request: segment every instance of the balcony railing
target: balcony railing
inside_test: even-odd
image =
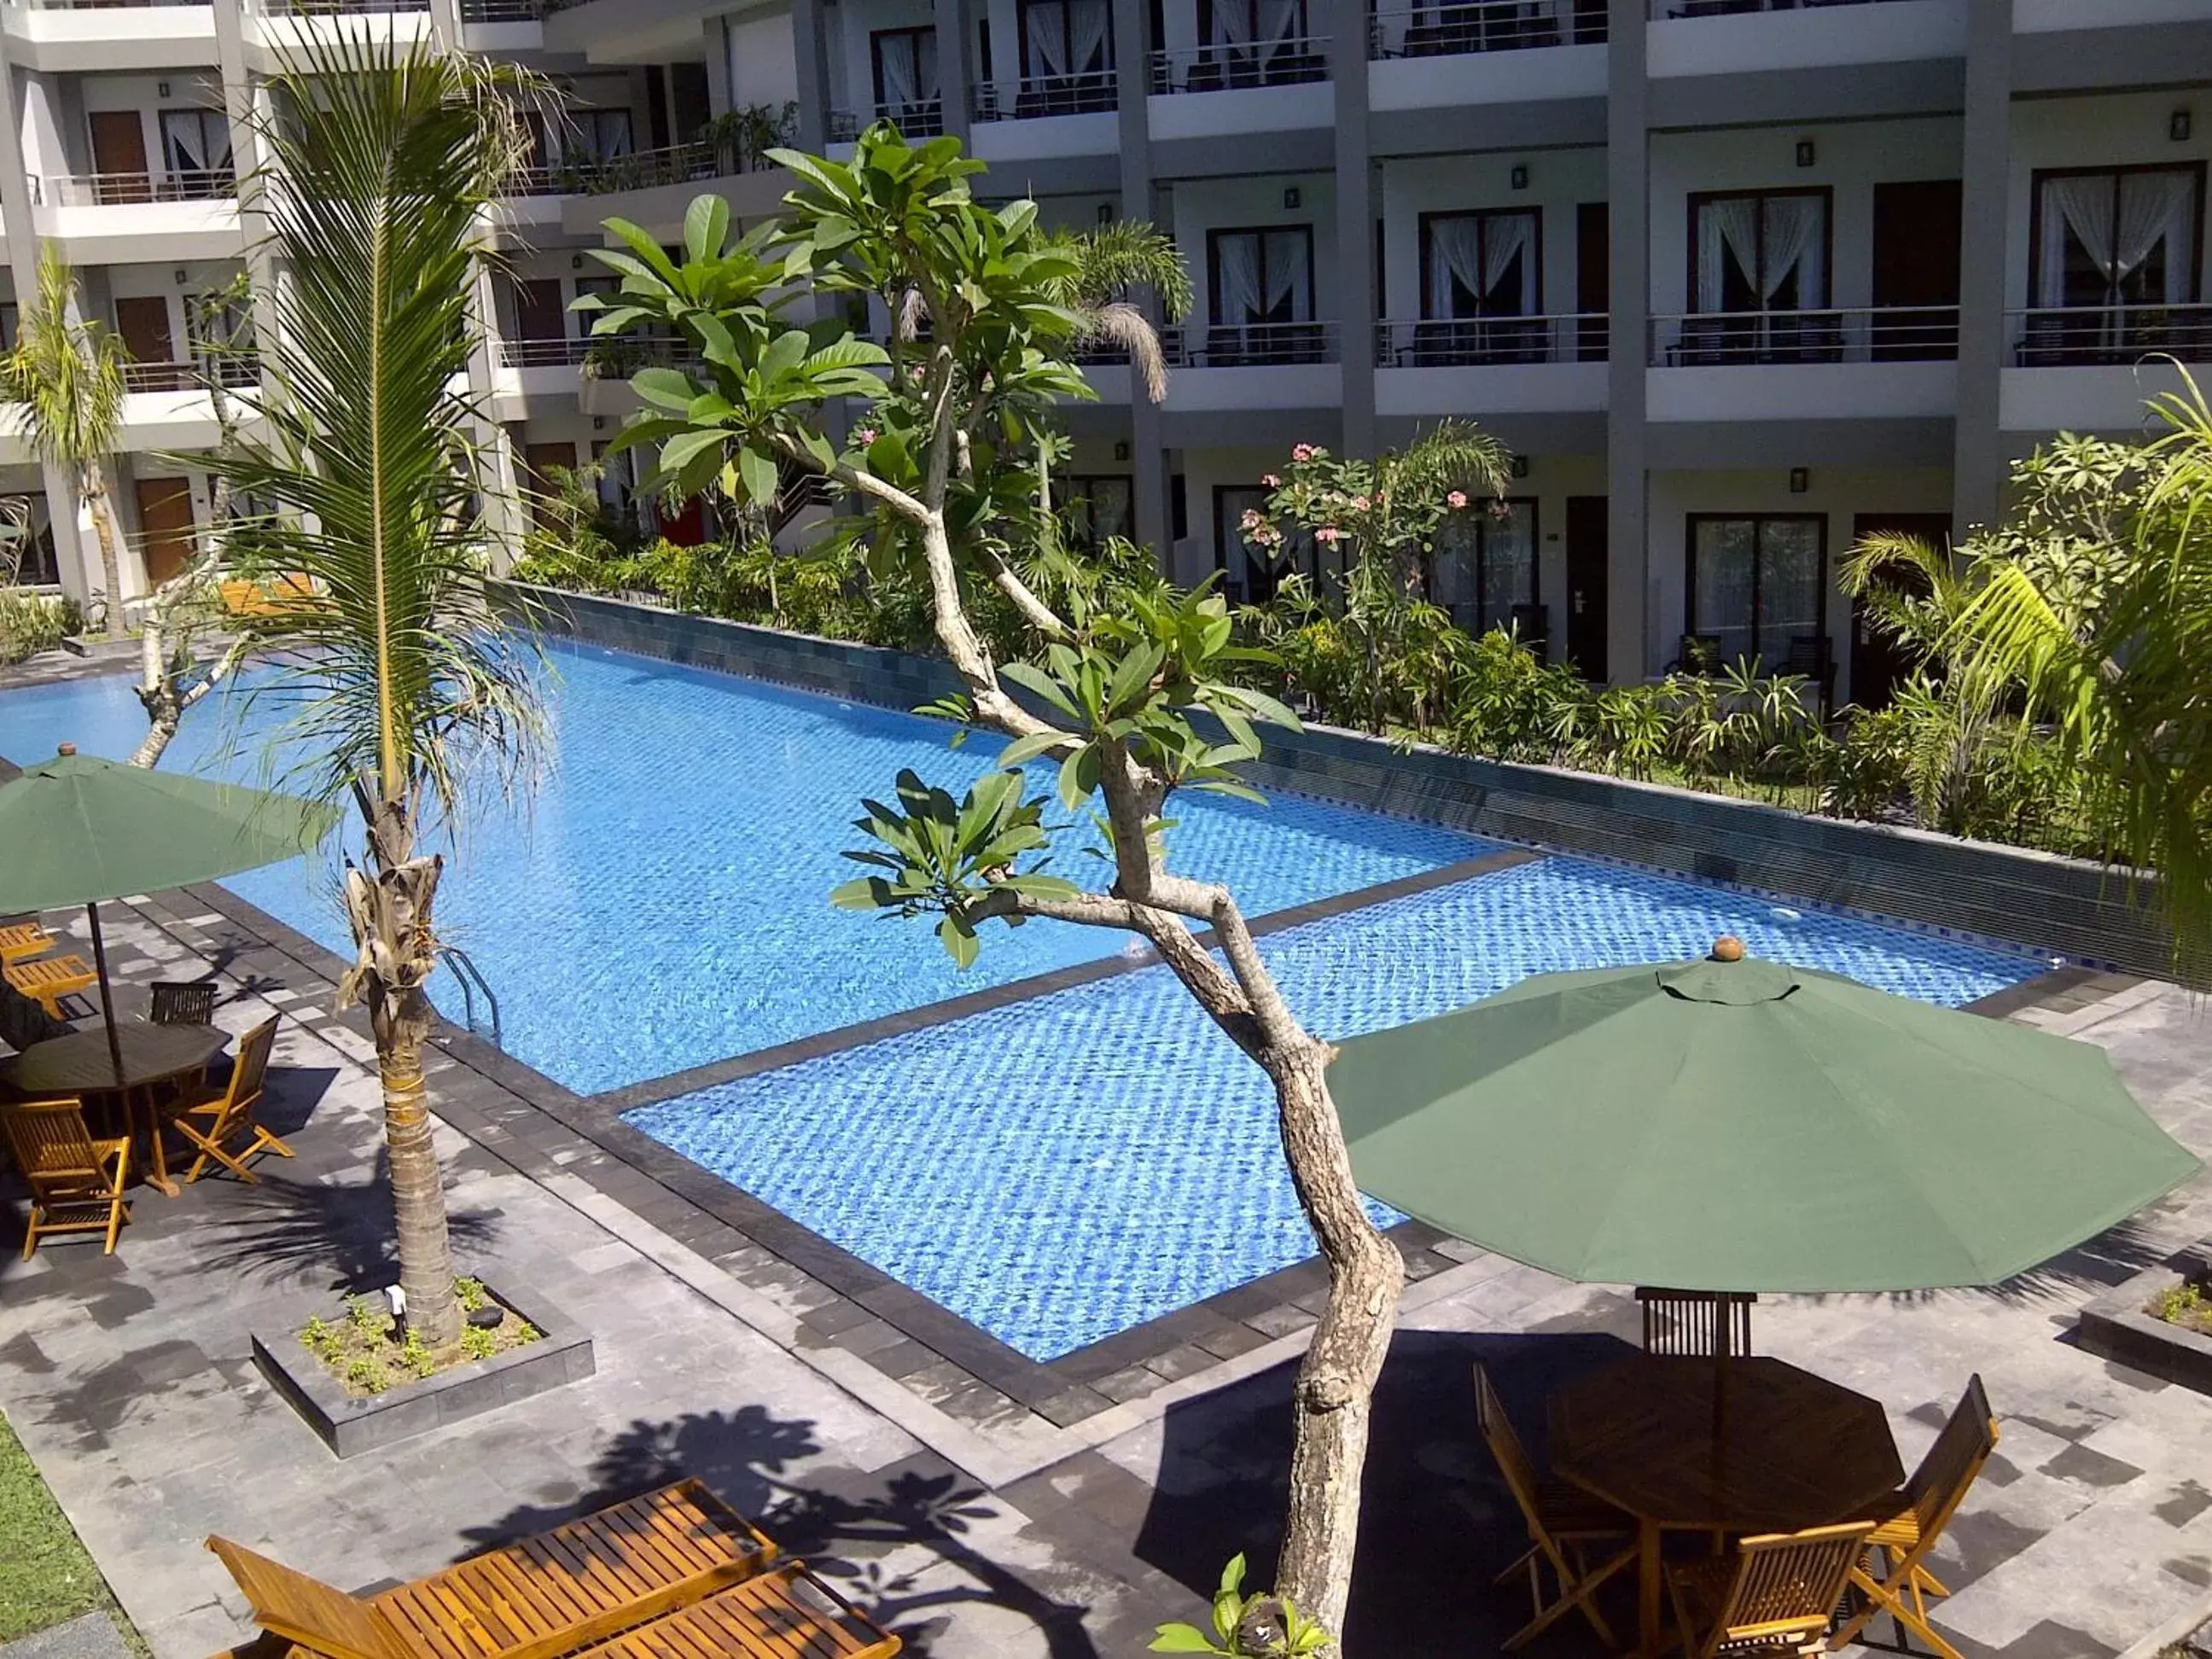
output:
[[[1656,20],[1708,17],[1761,12],[1809,9],[1827,7],[1882,3],[1882,0],[1650,0],[1650,16]]]
[[[828,135],[830,142],[854,142],[863,127],[879,120],[890,122],[906,139],[940,136],[945,131],[942,98],[932,98],[910,103],[874,105],[866,112],[831,109],[828,115]]]
[[[1379,368],[1419,368],[1603,362],[1608,356],[1608,317],[1604,313],[1385,321],[1376,324],[1376,361]]]
[[[1657,367],[1701,367],[1950,360],[1957,356],[1958,312],[1955,307],[1727,313],[1651,318],[1650,364]]]
[[[1025,77],[1014,83],[1011,102],[1001,95],[1001,82],[987,81],[977,83],[971,91],[971,113],[979,121],[1020,119],[1115,111],[1119,102],[1117,72],[1111,68],[1078,74]]]
[[[464,24],[524,22],[539,21],[552,9],[543,0],[459,0],[459,19]]]
[[[159,6],[206,5],[210,0],[13,0],[14,3],[23,4],[33,9],[134,9]]]
[[[172,392],[201,390],[214,382],[233,388],[253,386],[258,380],[258,357],[249,350],[230,349],[192,361],[175,362],[131,361],[123,365],[125,388],[131,392]]]
[[[1310,36],[1254,43],[1220,43],[1193,48],[1162,49],[1151,54],[1150,91],[1155,94],[1206,92],[1322,82],[1328,79],[1328,36]]]
[[[2100,307],[2043,308],[2007,313],[2015,362],[2021,368],[2131,365],[2148,355],[2166,354],[2193,362],[2212,362],[2212,305],[2147,305]]]
[[[317,16],[426,12],[430,9],[429,0],[270,0],[267,9],[270,14],[300,16]]]
[[[516,196],[596,195],[710,179],[760,169],[765,164],[735,143],[695,143],[606,157],[575,155],[523,167],[512,174],[509,193]]]
[[[236,198],[237,180],[234,168],[193,169],[161,174],[144,173],[107,173],[75,175],[47,175],[33,198],[70,206],[130,204],[158,202],[222,200]]]
[[[501,368],[517,368],[579,365],[597,348],[604,354],[606,342],[590,338],[500,338],[495,341],[495,354]]]
[[[1436,4],[1404,9],[1382,9],[1370,14],[1369,53],[1372,59],[1433,57],[1603,42],[1607,39],[1607,9],[1602,0],[1462,0],[1461,3]]]
[[[1227,368],[1318,364],[1339,361],[1338,325],[1334,322],[1300,322],[1182,326],[1164,331],[1163,344],[1167,361],[1172,365],[1191,368]]]

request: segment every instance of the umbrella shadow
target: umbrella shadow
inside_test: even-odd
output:
[[[945,1644],[945,1620],[963,1607],[988,1607],[1017,1615],[1036,1629],[1050,1659],[1103,1659],[1083,1626],[1086,1605],[1061,1599],[990,1557],[971,1536],[976,1525],[1004,1513],[984,1488],[927,1455],[872,1472],[804,1466],[824,1451],[815,1422],[750,1405],[660,1419],[636,1419],[606,1442],[590,1464],[588,1490],[522,1505],[465,1534],[470,1553],[500,1546],[688,1476],[696,1477],[776,1541],[784,1553],[832,1580],[919,1659],[956,1659],[957,1650]]]

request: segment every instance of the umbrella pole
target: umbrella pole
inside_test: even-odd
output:
[[[107,962],[96,903],[88,903],[87,908],[113,1076],[118,1091],[124,1087],[125,1078]]]

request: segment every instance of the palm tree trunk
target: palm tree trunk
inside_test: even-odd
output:
[[[106,637],[117,641],[127,636],[119,556],[110,499],[101,465],[95,460],[87,462],[82,470],[82,490],[100,550],[102,577],[106,596]]]

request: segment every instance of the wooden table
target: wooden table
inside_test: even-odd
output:
[[[1639,1654],[1656,1656],[1662,1646],[1662,1534],[1668,1529],[1745,1534],[1801,1530],[1863,1512],[1903,1484],[1904,1471],[1880,1403],[1772,1358],[1732,1358],[1724,1373],[1712,1358],[1638,1356],[1560,1389],[1549,1402],[1550,1450],[1555,1473],[1632,1515],[1638,1521]]]
[[[0,1087],[29,1098],[74,1096],[115,1096],[123,1101],[126,1115],[142,1107],[151,1160],[148,1183],[171,1197],[180,1190],[168,1175],[154,1097],[156,1086],[204,1068],[224,1048],[228,1035],[216,1028],[126,1022],[115,1027],[113,1039],[123,1065],[118,1076],[106,1026],[97,1024],[42,1043],[0,1061]]]

